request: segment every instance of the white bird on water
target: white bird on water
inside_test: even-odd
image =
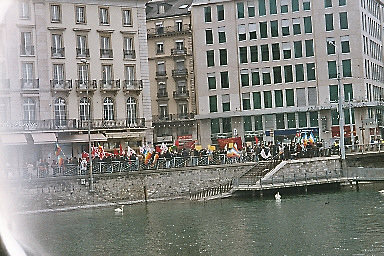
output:
[[[379,193],[384,194],[384,190],[380,190]]]
[[[275,195],[275,200],[279,201],[280,199],[281,201],[281,196],[278,191]]]
[[[118,213],[122,213],[124,210],[124,205],[120,206],[122,207],[115,208],[115,212]]]

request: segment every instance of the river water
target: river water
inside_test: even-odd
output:
[[[341,191],[301,195],[282,195],[282,201],[278,202],[271,198],[238,198],[222,199],[203,203],[178,200],[129,205],[125,206],[123,214],[116,214],[113,207],[98,208],[94,209],[18,215],[14,229],[22,231],[23,243],[37,251],[37,255],[114,255],[240,255],[384,255],[384,196],[378,192],[378,188],[369,187],[358,191]]]

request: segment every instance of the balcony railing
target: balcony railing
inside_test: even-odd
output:
[[[154,115],[153,118],[153,122],[173,121],[188,120],[193,120],[195,116],[193,113],[180,113],[176,114],[158,115]]]
[[[123,53],[124,59],[128,59],[133,60],[131,59],[136,59],[136,57],[135,50],[123,50]]]
[[[10,79],[0,79],[0,90],[6,90],[10,89]]]
[[[168,92],[166,91],[158,91],[157,96],[159,98],[168,98]]]
[[[34,46],[29,46],[21,45],[20,50],[20,54],[24,56],[34,56],[35,54]]]
[[[119,128],[144,128],[145,126],[145,118],[134,118],[132,119],[124,119],[110,120],[96,119],[92,119],[90,124],[92,129]],[[79,120],[78,119],[76,128],[79,129],[87,129],[88,127],[88,121],[86,120]]]
[[[65,57],[65,48],[57,48],[51,47],[51,57],[54,58],[58,58]]]
[[[187,53],[187,49],[185,48],[180,49],[178,48],[173,48],[175,49],[171,49],[171,55],[174,56],[186,55]]]
[[[97,88],[97,81],[95,80],[75,80],[76,84],[76,90],[80,92],[80,91],[82,92],[87,90],[88,87],[90,91],[95,91]]]
[[[156,71],[156,76],[166,76],[166,74],[167,74],[165,70],[163,71]]]
[[[177,26],[159,27],[148,29],[147,32],[149,36],[158,36],[167,34],[172,33],[182,33],[189,32],[190,30],[190,24],[184,24],[181,26]]]
[[[72,89],[72,80],[57,80],[53,79],[55,80],[50,80],[51,87],[51,91],[55,92],[60,91],[68,92],[69,91]]]
[[[20,80],[21,82],[21,89],[24,90],[34,90],[39,89],[39,79],[22,79]]]
[[[174,91],[173,94],[174,99],[185,99],[189,98],[189,91],[187,90],[176,90],[178,91]]]
[[[172,76],[175,77],[187,76],[188,74],[188,70],[184,68],[182,69],[176,69],[172,70]]]
[[[77,57],[90,57],[90,53],[89,49],[85,48],[76,48]]]
[[[100,58],[113,58],[113,50],[111,49],[100,49]]]
[[[142,89],[142,80],[124,80],[123,85],[123,90],[126,91],[141,91]]]
[[[120,80],[101,80],[99,81],[100,89],[103,91],[116,91],[120,89]]]

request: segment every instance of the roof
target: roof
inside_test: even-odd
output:
[[[192,0],[157,0],[155,1],[151,1],[146,4],[146,11],[147,19],[152,19],[156,18],[167,17],[183,15],[190,13],[190,7],[192,3]],[[164,5],[164,13],[160,13],[158,12],[159,8],[160,5]]]

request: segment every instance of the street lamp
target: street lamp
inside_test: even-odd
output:
[[[92,165],[91,148],[91,132],[90,134],[91,127],[90,112],[90,108],[89,89],[90,81],[87,76],[86,86],[86,90],[88,109],[88,137],[89,159],[90,186],[90,192],[94,192],[93,171]],[[86,59],[82,59],[80,60],[84,65],[88,64],[87,60]],[[88,69],[87,67],[87,71],[88,73]]]
[[[332,45],[336,48],[337,54],[337,75],[338,85],[339,99],[338,103],[339,117],[339,121],[340,139],[339,144],[341,156],[341,160],[345,160],[345,156],[344,137],[344,122],[345,124],[344,117],[343,106],[344,96],[341,84],[341,80],[340,57],[340,53],[339,49],[335,43],[331,41],[327,42]]]

